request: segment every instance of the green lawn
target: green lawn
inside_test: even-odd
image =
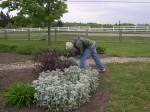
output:
[[[150,68],[150,63],[138,63],[134,62],[136,63],[122,63],[124,64],[116,63],[109,64],[107,65],[109,72],[109,76],[110,80],[109,84],[110,88],[109,105],[107,109],[106,108],[106,112],[149,112],[150,110],[150,71],[149,66]]]
[[[101,46],[106,48],[106,55],[110,56],[125,57],[150,57],[150,44],[148,43],[131,43],[123,42],[125,43],[115,42],[102,42],[98,40],[98,38],[93,39],[97,42],[97,46]],[[19,46],[42,47],[48,47],[48,46],[48,42],[45,40],[29,40],[31,41],[25,40],[0,40],[0,44],[15,45]],[[72,37],[66,37],[68,38],[62,37],[61,40],[55,42],[53,37],[52,39],[51,46],[49,46],[49,47],[53,47],[61,50],[65,50],[65,42],[68,41],[72,40],[74,38]]]
[[[106,48],[106,54],[110,56],[125,57],[150,57],[150,44],[146,43],[148,44],[144,43],[98,43],[98,45],[103,46]]]

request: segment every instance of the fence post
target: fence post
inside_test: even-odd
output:
[[[57,31],[55,27],[55,41],[57,41]]]
[[[81,36],[79,35],[79,31],[78,30],[74,30],[77,32],[77,37]]]
[[[5,31],[5,40],[7,40],[7,30],[5,29],[4,33]]]
[[[88,29],[86,29],[86,37],[88,37]]]
[[[122,29],[120,27],[120,19],[119,21],[119,41],[122,42]]]
[[[122,30],[119,30],[119,41],[122,42]]]
[[[136,28],[137,29],[135,25],[134,30],[134,32],[136,32]]]
[[[69,25],[68,27],[68,32],[69,30]]]
[[[30,29],[28,29],[28,39],[29,41],[31,36],[30,33]]]

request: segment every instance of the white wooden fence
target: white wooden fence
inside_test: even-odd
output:
[[[120,31],[120,30],[124,32],[129,32],[127,31],[135,32],[139,32],[143,31],[141,32],[146,32],[150,31],[150,26],[119,26],[121,27],[117,26],[113,26],[112,28],[102,28],[104,27],[98,28],[92,28],[89,26],[75,26],[73,27],[51,27],[51,30],[54,31],[54,30],[61,31],[82,31],[97,32],[113,32]],[[27,30],[32,31],[47,31],[47,28],[15,28],[13,29],[1,29],[0,28],[1,32],[6,31],[11,31],[9,32],[14,31],[29,31]]]

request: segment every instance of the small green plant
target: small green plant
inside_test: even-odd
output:
[[[34,92],[35,92],[33,87],[30,85],[25,83],[19,82],[18,83],[14,83],[9,87],[4,90],[4,95],[3,93],[4,97],[4,103],[7,107],[7,105],[11,105],[15,106],[16,110],[17,109],[24,105],[30,107],[30,106],[34,99]]]
[[[31,55],[33,51],[33,48],[29,47],[18,47],[15,52],[18,54]]]
[[[100,54],[104,54],[106,50],[106,48],[105,47],[101,47],[99,46],[95,49],[97,49],[97,53]]]
[[[0,52],[9,52],[16,51],[14,50],[18,47],[14,45],[10,45],[0,44]]]
[[[46,47],[38,47],[40,48],[37,47],[33,49],[35,50],[32,51],[32,55],[35,56],[35,61],[38,57],[38,56],[46,52],[48,52],[48,48]]]

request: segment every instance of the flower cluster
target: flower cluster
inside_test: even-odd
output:
[[[40,73],[40,75],[38,79],[33,82],[33,88],[34,86],[36,93],[35,91],[34,98],[37,100],[35,100],[38,106],[51,109],[57,111],[67,111],[78,108],[80,106],[84,103],[88,101],[90,96],[89,96],[91,92],[95,91],[98,87],[98,73],[96,70],[89,68],[83,70],[76,66],[72,66],[70,67],[63,70],[65,71],[62,71],[58,69],[55,71],[48,71]]]

